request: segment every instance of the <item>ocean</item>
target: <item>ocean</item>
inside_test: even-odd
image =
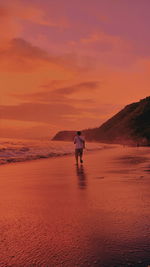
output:
[[[9,163],[20,162],[30,160],[34,160],[42,158],[56,157],[68,155],[72,155],[74,152],[74,144],[71,142],[58,141],[44,140],[34,140],[16,139],[4,138],[0,138],[0,165]],[[87,143],[86,146],[86,151],[91,151],[103,149],[110,147],[110,145],[98,143]]]

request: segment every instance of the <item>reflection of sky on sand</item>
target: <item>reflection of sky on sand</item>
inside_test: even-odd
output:
[[[80,189],[85,189],[87,185],[87,177],[85,172],[84,167],[83,165],[76,165],[76,172],[78,179],[78,184]]]
[[[149,191],[150,185],[149,172],[143,171],[150,169],[150,162],[135,164],[125,164],[121,160],[116,161],[116,158],[123,157],[128,157],[130,150],[132,155],[135,150],[130,148],[123,149],[119,147],[112,150],[105,150],[94,153],[86,153],[84,165],[74,166],[74,157],[67,157],[49,159],[5,165],[1,166],[0,193],[1,204],[0,221],[0,235],[2,239],[0,246],[1,255],[0,260],[0,266],[63,266],[68,267],[73,266],[128,267],[126,266],[139,267],[147,267],[150,262],[150,196]],[[144,153],[145,149],[138,151],[134,155],[139,156]],[[129,172],[124,174],[123,170],[127,170]]]
[[[123,153],[113,159],[113,164],[109,170],[107,170],[107,173],[114,174],[119,177],[124,179],[124,182],[127,181],[143,179],[143,178],[146,179],[149,175],[150,170],[149,161],[150,149],[147,147],[137,149],[132,147],[129,147],[127,152],[125,149],[124,151],[122,150]]]

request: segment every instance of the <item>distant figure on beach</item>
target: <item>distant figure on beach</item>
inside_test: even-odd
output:
[[[76,164],[78,165],[78,160],[80,156],[80,163],[83,163],[83,159],[82,158],[83,154],[83,150],[85,147],[85,142],[84,137],[83,137],[81,132],[79,131],[77,131],[77,133],[75,137],[74,136],[75,151]]]

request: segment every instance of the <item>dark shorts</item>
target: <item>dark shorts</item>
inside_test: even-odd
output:
[[[75,155],[81,155],[82,157],[83,152],[83,148],[79,148],[81,149],[75,149]]]

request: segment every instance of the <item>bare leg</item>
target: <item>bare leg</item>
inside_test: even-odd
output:
[[[76,163],[78,166],[78,153],[76,151],[75,154]]]
[[[80,155],[80,163],[83,163],[83,158],[82,160],[83,152],[81,152]]]

